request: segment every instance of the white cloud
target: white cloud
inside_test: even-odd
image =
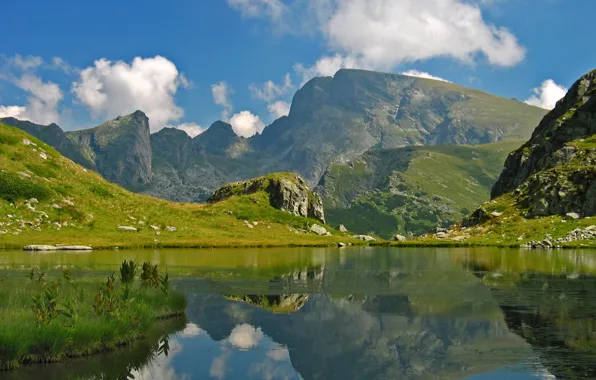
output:
[[[401,73],[403,75],[422,78],[429,79],[431,79],[446,82],[451,82],[447,80],[430,74],[426,72],[422,72],[417,70],[409,70]]]
[[[266,82],[261,85],[251,84],[249,87],[253,97],[259,99],[270,102],[288,93],[294,86],[289,73],[286,73],[283,80],[283,83],[277,84],[270,80]]]
[[[188,81],[179,72],[174,63],[166,58],[159,56],[151,58],[136,57],[131,64],[121,61],[113,62],[104,58],[95,61],[93,66],[86,68],[80,72],[80,77],[73,85],[73,92],[78,100],[90,109],[95,116],[101,115],[111,118],[133,112],[138,109],[143,111],[148,115],[152,131],[156,131],[164,127],[169,122],[179,120],[184,114],[183,110],[175,104],[174,97],[179,87],[188,85]]]
[[[275,118],[275,119],[280,118],[280,117],[289,115],[291,105],[287,102],[279,100],[270,104],[268,104],[268,111],[270,112],[271,116]]]
[[[204,331],[195,324],[193,323],[187,323],[187,324],[184,330],[178,333],[179,336],[184,338],[193,337],[199,336],[200,334],[204,332]]]
[[[224,121],[228,119],[229,115],[232,111],[233,107],[231,101],[228,97],[234,92],[225,81],[221,81],[221,82],[211,85],[211,89],[212,95],[216,104],[222,106],[222,111],[221,116]]]
[[[204,132],[207,128],[205,128],[195,123],[183,123],[175,126],[171,125],[165,126],[168,128],[173,128],[181,130],[187,133],[187,135],[188,135],[193,138],[199,135]]]
[[[285,4],[280,0],[227,0],[227,2],[232,8],[241,12],[244,17],[268,17],[274,20],[281,20],[286,10]]]
[[[525,103],[546,109],[553,109],[558,101],[566,95],[568,89],[562,86],[555,83],[551,78],[542,82],[541,86],[532,90],[534,94],[527,99]]]
[[[402,62],[422,60],[441,56],[471,62],[478,53],[482,53],[492,65],[509,66],[517,64],[524,58],[525,51],[518,43],[516,37],[507,30],[487,23],[483,18],[479,6],[462,0],[346,0],[338,1],[335,12],[322,30],[332,47],[360,57],[366,61],[382,67],[390,67]]]
[[[319,30],[335,55],[323,58],[312,68],[314,72],[323,75],[333,75],[339,65],[343,67],[364,67],[387,70],[401,63],[423,60],[439,57],[446,57],[472,64],[481,54],[490,64],[498,66],[512,66],[520,62],[525,57],[525,50],[518,42],[516,37],[506,28],[489,23],[483,17],[482,10],[488,3],[483,0],[306,0],[283,4],[279,1],[257,0],[227,0],[230,5],[248,17],[268,18],[282,30],[292,28],[289,32]],[[302,28],[293,21],[297,18],[314,27]],[[271,4],[275,4],[276,12],[267,12]],[[329,70],[315,68],[325,64],[329,65]],[[312,72],[305,75],[307,80],[315,76]]]
[[[355,56],[346,56],[339,54],[334,55],[321,58],[315,62],[315,64],[309,67],[299,64],[294,65],[294,69],[298,75],[302,77],[301,85],[302,85],[311,79],[318,76],[333,76],[339,70],[344,68],[353,69],[370,69],[375,68]]]
[[[10,64],[23,71],[28,71],[39,67],[45,63],[42,58],[38,56],[22,56],[19,54],[15,54],[15,56],[7,58],[6,61]]]
[[[229,119],[229,123],[231,124],[234,131],[237,135],[245,137],[249,137],[257,133],[261,133],[265,127],[264,123],[260,120],[259,116],[253,114],[249,111],[245,110],[235,114]]]
[[[18,119],[25,119],[27,110],[26,107],[22,106],[0,106],[0,118],[8,117],[12,117]]]
[[[64,73],[69,74],[78,74],[81,70],[71,65],[66,61],[60,57],[53,57],[52,60],[51,68],[62,70]]]
[[[0,116],[5,117],[9,116],[24,120],[28,120],[37,123],[42,124],[59,123],[59,114],[57,108],[58,104],[63,98],[63,94],[60,88],[57,84],[50,82],[43,82],[40,77],[29,74],[25,74],[19,78],[12,78],[11,81],[28,94],[26,106],[0,106]]]
[[[237,348],[242,349],[249,349],[257,346],[264,336],[263,332],[260,328],[256,328],[251,325],[247,324],[243,324],[241,325],[237,325],[232,331],[228,339],[231,344]]]
[[[290,357],[289,352],[287,348],[282,346],[281,346],[268,350],[266,354],[268,356],[267,357],[275,361],[289,361]]]

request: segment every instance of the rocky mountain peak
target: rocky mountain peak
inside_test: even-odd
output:
[[[493,198],[513,191],[520,204],[527,209],[527,216],[543,216],[557,214],[576,213],[583,216],[596,215],[596,70],[585,75],[575,82],[565,97],[558,102],[555,108],[544,117],[528,142],[508,156],[503,171],[490,193]]]

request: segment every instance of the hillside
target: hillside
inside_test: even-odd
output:
[[[396,232],[404,235],[411,233],[418,235],[440,226],[446,227],[458,221],[489,198],[490,189],[500,172],[507,153],[522,144],[520,140],[473,146],[464,145],[420,146],[393,149],[371,150],[347,164],[331,164],[315,190],[322,195],[328,222],[334,227],[343,224],[351,231],[359,233],[375,233],[385,238],[391,238]]]
[[[298,172],[311,187],[317,184],[331,162],[347,163],[370,149],[394,148],[415,145],[463,144],[473,145],[528,138],[532,130],[546,111],[511,99],[502,98],[455,84],[427,79],[368,71],[339,70],[334,77],[318,77],[308,82],[294,95],[289,115],[278,119],[264,129],[263,133],[247,139],[236,135],[229,124],[220,121],[213,123],[207,131],[192,139],[178,131],[165,129],[149,136],[146,116],[139,111],[88,130],[64,133],[56,126],[35,125],[25,130],[49,144],[76,162],[131,190],[175,201],[203,202],[223,184],[276,172]],[[25,123],[5,118],[3,123],[20,127]]]
[[[580,78],[552,111],[545,116],[532,135],[531,139],[508,156],[504,169],[492,190],[493,199],[480,207],[453,229],[445,239],[459,234],[461,240],[480,243],[496,243],[506,245],[525,245],[531,247],[551,248],[555,246],[596,246],[596,70]]]
[[[0,236],[0,247],[20,248],[29,244],[53,244],[90,245],[95,248],[108,247],[147,246],[216,246],[325,245],[348,240],[345,236],[320,236],[305,231],[312,225],[320,222],[281,211],[271,206],[268,193],[262,190],[249,195],[239,195],[208,205],[173,203],[144,195],[135,194],[108,182],[98,174],[74,163],[46,144],[18,129],[0,124]],[[272,174],[270,178],[292,178],[287,174]],[[121,231],[117,227],[133,227],[139,231]]]

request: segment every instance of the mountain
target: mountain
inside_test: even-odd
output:
[[[422,234],[438,226],[446,227],[460,220],[480,204],[489,199],[489,192],[502,168],[501,164],[511,150],[521,145],[520,139],[476,146],[463,145],[417,146],[401,148],[372,150],[345,164],[334,163],[330,165],[315,190],[322,195],[328,222],[335,227],[343,223],[350,231],[363,234],[373,233],[385,238],[390,238],[398,232],[402,234]]]
[[[555,108],[543,118],[529,140],[518,149],[509,154],[505,162],[505,167],[491,191],[492,199],[477,209],[449,232],[445,238],[459,235],[460,239],[475,243],[494,243],[506,245],[523,245],[529,247],[551,248],[555,246],[593,246],[596,242],[596,69],[577,80],[565,97],[558,102]]]
[[[158,247],[162,246],[189,247],[209,246],[334,245],[340,240],[349,242],[346,236],[321,236],[307,232],[313,225],[322,225],[320,220],[297,216],[274,207],[269,201],[273,193],[260,189],[246,195],[238,194],[209,205],[175,203],[131,192],[109,182],[97,173],[76,164],[47,144],[20,130],[0,123],[0,231],[0,248],[19,248],[31,244],[44,244],[90,245],[94,247]],[[94,154],[97,163],[101,158],[99,153],[108,151],[112,158],[116,148],[103,134],[116,127],[112,124],[97,129],[79,137],[102,143],[101,148],[90,142],[90,154]],[[269,176],[270,179],[283,178],[290,188],[303,186],[304,182],[287,172]],[[120,118],[123,128],[144,121],[143,115],[138,114],[131,118]]]
[[[504,170],[492,190],[493,198],[518,189],[517,197],[531,216],[543,216],[573,212],[586,216],[596,215],[596,95],[596,69],[581,78],[573,85],[566,96],[558,102],[554,110],[543,119],[532,135],[531,139],[507,158]]]
[[[151,151],[149,121],[146,115],[139,110],[129,115],[120,117],[93,128],[66,133],[67,138],[75,145],[81,147],[84,154],[94,165],[98,172],[108,180],[133,190],[137,190],[150,182],[152,153]]]
[[[70,156],[74,161],[97,171],[105,177],[131,190],[177,201],[203,202],[222,184],[277,172],[298,172],[311,187],[315,186],[331,163],[347,163],[370,149],[395,148],[410,145],[467,144],[474,145],[529,137],[531,130],[547,111],[510,99],[502,98],[447,82],[360,70],[340,70],[332,77],[315,78],[305,84],[294,96],[289,115],[276,120],[259,134],[247,139],[237,136],[230,125],[222,121],[214,122],[207,131],[192,139],[172,129],[164,129],[150,136],[146,116],[139,111],[88,130],[55,134],[67,136],[56,141],[30,128],[31,133],[67,155],[81,152],[83,157]],[[39,131],[50,127],[38,126]]]
[[[265,129],[262,134],[251,139],[251,144],[263,155],[277,158],[268,165],[272,171],[294,170],[300,172],[311,185],[317,184],[330,162],[346,162],[355,158],[371,148],[391,148],[412,145],[465,144],[475,145],[505,140],[527,138],[536,124],[544,114],[544,110],[521,103],[515,100],[502,98],[447,82],[360,70],[340,70],[332,77],[314,78],[295,94],[288,117],[279,119]]]

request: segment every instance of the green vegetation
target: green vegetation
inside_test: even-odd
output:
[[[348,165],[333,164],[325,177],[324,203],[328,222],[333,226],[343,224],[351,231],[362,233],[373,233],[387,239],[396,233],[407,233],[422,234],[438,226],[448,226],[460,220],[483,202],[489,199],[490,188],[500,173],[507,154],[521,144],[518,140],[475,146],[458,145],[425,146],[369,151]]]
[[[17,143],[0,145],[0,166],[3,170],[0,174],[0,248],[20,248],[29,244],[66,244],[89,245],[95,248],[122,247],[176,247],[333,245],[340,241],[348,242],[344,236],[326,237],[304,232],[314,220],[294,216],[274,208],[267,202],[268,196],[265,192],[233,197],[211,205],[173,203],[148,196],[135,194],[108,182],[96,173],[75,164],[62,156],[51,147],[17,129],[0,124],[0,132],[5,140]],[[138,232],[119,231],[118,226],[134,226]],[[39,203],[28,204],[29,198],[35,198]],[[29,145],[22,143],[23,138],[34,143]],[[245,220],[252,224],[254,228],[247,228]]]
[[[11,271],[2,281],[0,291],[0,370],[12,369],[27,363],[52,362],[70,357],[83,356],[112,349],[142,337],[150,330],[157,319],[182,315],[185,307],[185,299],[181,293],[170,290],[169,283],[149,284],[135,282],[136,263],[124,261],[121,266],[120,277],[116,278],[113,273],[106,278],[86,276],[76,279],[69,268],[65,268],[59,276],[52,276],[33,268],[29,271]]]

